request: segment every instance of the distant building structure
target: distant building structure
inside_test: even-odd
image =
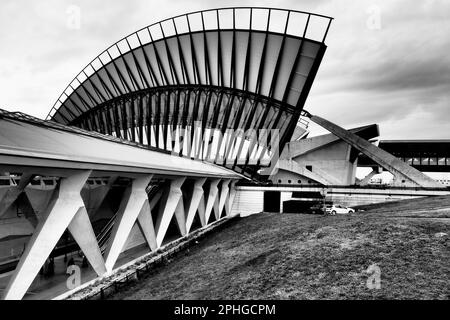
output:
[[[279,161],[279,171],[271,177],[272,183],[283,184],[287,184],[312,185],[316,184],[327,185],[354,185],[356,182],[356,171],[358,164],[359,151],[338,137],[330,133],[314,137],[301,139],[289,142],[284,149]],[[378,137],[379,133],[378,126],[374,124],[362,127],[351,129],[349,131],[366,140],[370,140]]]

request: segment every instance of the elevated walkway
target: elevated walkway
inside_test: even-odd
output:
[[[442,185],[432,179],[421,172],[405,163],[389,153],[377,147],[368,141],[319,116],[308,114],[307,115],[312,121],[326,129],[344,141],[370,158],[386,170],[390,172],[395,176],[399,176],[411,183],[426,188],[442,188]]]

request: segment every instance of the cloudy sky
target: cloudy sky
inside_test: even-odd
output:
[[[142,27],[165,18],[191,11],[219,7],[252,5],[295,9],[329,15],[334,18],[327,40],[328,48],[305,107],[309,111],[329,119],[347,128],[374,123],[379,123],[382,139],[450,139],[450,1],[428,0],[419,1],[393,0],[336,1],[330,0],[273,0],[269,1],[167,0],[110,0],[106,1],[78,0],[2,0],[0,6],[0,108],[12,111],[21,111],[44,118],[59,95],[76,74],[94,57],[113,42]],[[80,23],[79,28],[73,23],[74,10],[80,9]],[[312,127],[314,133],[321,133],[317,128]]]

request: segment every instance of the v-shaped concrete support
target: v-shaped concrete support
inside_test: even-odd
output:
[[[229,189],[228,198],[225,204],[225,208],[226,214],[227,216],[231,216],[232,211],[232,207],[236,194],[235,184],[238,181],[234,180],[230,182]]]
[[[184,177],[182,178],[178,178],[171,181],[167,192],[161,200],[162,202],[159,208],[159,212],[155,227],[156,233],[156,238],[157,246],[160,247],[163,241],[165,235],[169,226],[171,220],[176,210],[181,199],[182,195],[181,187],[184,182],[186,178]]]
[[[147,209],[146,203],[148,203],[148,198],[146,188],[151,181],[152,175],[147,175],[142,177],[137,178],[132,181],[131,189],[127,191],[129,196],[125,195],[120,205],[116,216],[116,220],[110,238],[110,240],[106,254],[106,269],[111,272],[124,246],[133,226],[141,212]]]
[[[203,191],[203,186],[207,178],[200,178],[195,181],[193,188],[188,195],[187,207],[186,230],[188,232],[190,231],[195,215],[199,209],[199,206],[203,199],[204,189]],[[203,211],[203,222],[204,220],[204,209]]]
[[[229,186],[231,181],[231,179],[227,179],[222,181],[221,190],[219,200],[218,213],[219,217],[218,217],[219,219],[221,215],[225,205],[228,199],[229,190]]]
[[[206,199],[205,216],[205,223],[208,224],[209,219],[214,206],[218,207],[216,204],[217,197],[218,191],[218,185],[221,179],[215,179],[211,180],[210,185],[209,192]]]
[[[100,249],[98,245],[96,237],[91,223],[87,212],[85,207],[81,207],[77,212],[68,227],[69,231],[79,246],[94,270],[99,276],[106,273],[106,269],[104,260]]]
[[[178,227],[179,230],[181,235],[184,236],[187,234],[186,225],[186,216],[183,198],[182,196],[181,198],[178,202],[178,204],[176,208],[174,213],[175,215]]]
[[[202,226],[203,228],[206,224],[207,223],[205,213],[206,208],[205,203],[205,194],[203,193],[200,200],[198,207],[198,212],[200,220]]]
[[[83,171],[65,178],[61,178],[58,195],[55,200],[51,201],[43,220],[39,223],[28,244],[4,293],[4,299],[21,299],[25,294],[31,284],[63,233],[80,210],[86,209],[80,194],[82,188],[92,171]]]
[[[157,249],[156,236],[153,220],[151,213],[151,209],[150,204],[148,200],[146,200],[138,217],[138,225],[141,231],[142,232],[147,243],[151,249],[153,251]]]

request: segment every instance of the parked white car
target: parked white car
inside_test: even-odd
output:
[[[326,213],[333,215],[338,214],[344,214],[353,213],[356,211],[352,208],[349,208],[344,206],[338,205],[327,205],[326,208]]]

